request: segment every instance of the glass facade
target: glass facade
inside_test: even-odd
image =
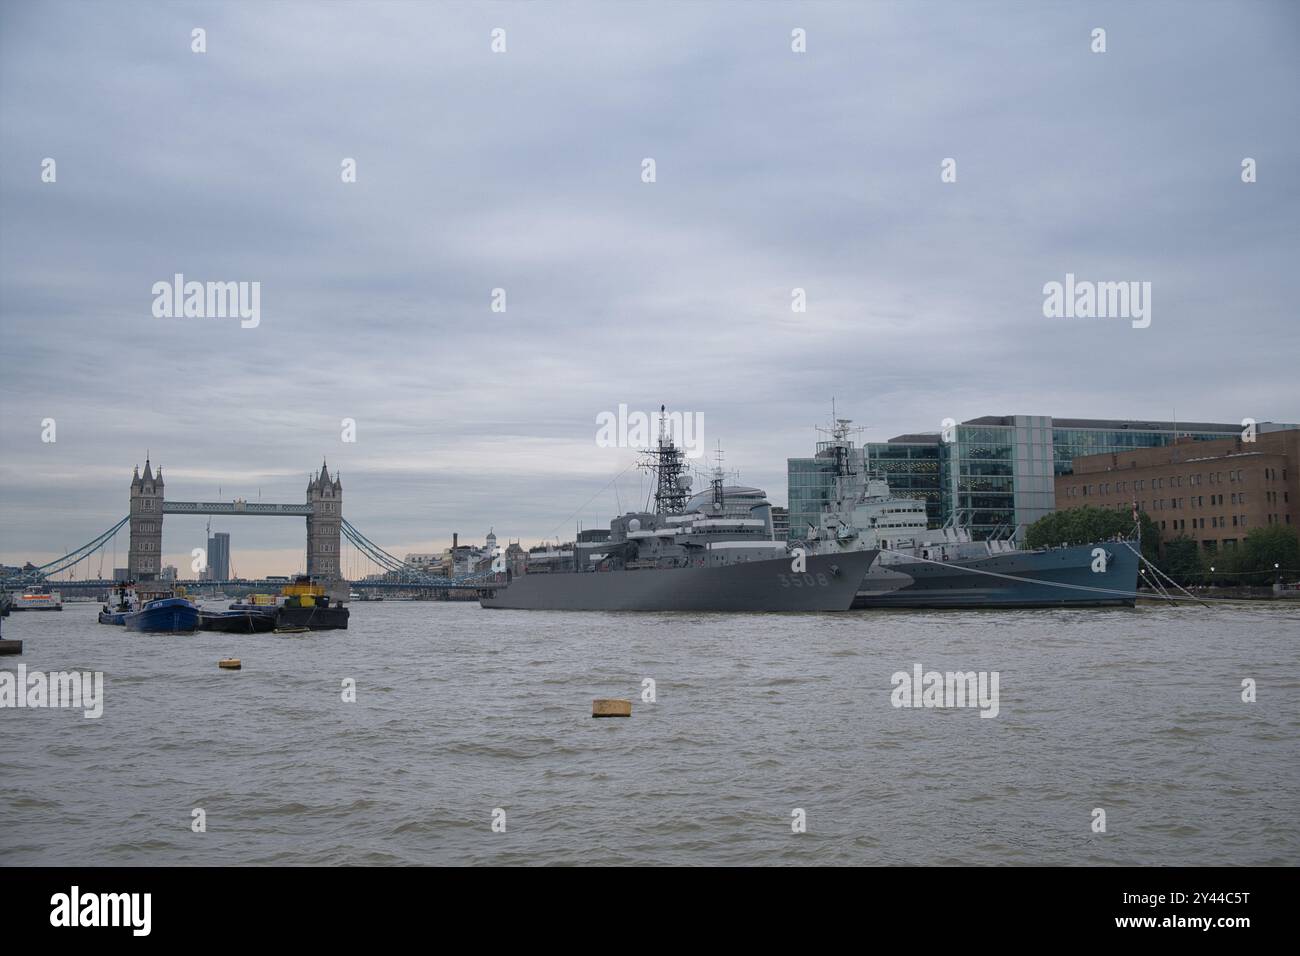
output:
[[[933,528],[955,519],[979,540],[1000,529],[1003,533],[1027,525],[1055,509],[1054,477],[1071,473],[1074,457],[1173,444],[1174,435],[1206,440],[1240,435],[1240,425],[1209,423],[1182,424],[1108,420],[1056,419],[1046,416],[991,416],[973,419],[956,426],[951,442],[943,442],[940,435],[912,435],[866,445],[871,472],[884,474],[896,496],[926,499],[928,518]],[[834,471],[830,458],[788,458],[790,537],[804,538],[809,523],[816,525],[823,506],[829,501]]]
[[[979,537],[1002,525],[1007,525],[1015,521],[1015,484],[1014,480],[1015,430],[1011,427],[986,426],[972,427],[961,425],[956,428],[955,441],[945,445],[944,478],[945,496],[944,521],[954,517],[960,525],[969,527],[974,537]]]
[[[824,506],[829,503],[835,472],[834,461],[830,458],[788,458],[787,467],[788,484],[789,536],[791,540],[806,539],[809,523],[816,527]]]
[[[941,471],[943,447],[937,435],[931,441],[900,441],[866,444],[871,470],[885,476],[893,492],[901,497],[925,499],[930,527],[939,527],[944,519],[944,499]]]
[[[1091,427],[1057,427],[1053,429],[1054,459],[1054,475],[1072,474],[1072,459],[1088,455],[1129,451],[1137,448],[1158,447],[1172,444],[1174,429],[1170,426],[1164,429],[1157,427],[1142,428],[1121,426],[1101,428]],[[1190,437],[1200,440],[1210,440],[1241,435],[1240,426],[1214,426],[1225,430],[1188,431],[1180,426],[1177,430],[1178,437]]]

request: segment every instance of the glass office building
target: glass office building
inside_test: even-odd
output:
[[[1022,527],[1055,510],[1055,476],[1071,473],[1074,457],[1172,444],[1174,435],[1204,440],[1240,435],[1242,426],[1230,423],[1182,423],[1127,420],[1057,419],[1047,416],[985,416],[955,425],[947,442],[940,433],[903,435],[885,442],[867,443],[864,450],[871,471],[885,475],[895,495],[925,499],[931,525],[936,528],[952,520],[970,528],[976,539]],[[809,523],[814,525],[831,492],[833,465],[821,442],[814,457],[788,459],[790,537],[804,537]]]
[[[821,442],[817,456],[810,458],[791,458],[787,463],[788,495],[788,537],[793,540],[806,538],[809,524],[817,526],[819,516],[830,498],[835,470],[833,460],[821,452]]]
[[[943,447],[938,434],[900,436],[885,443],[868,443],[866,449],[872,471],[885,476],[893,492],[902,497],[926,499],[928,515],[930,526],[939,527],[944,521],[944,505],[941,480],[942,456]]]

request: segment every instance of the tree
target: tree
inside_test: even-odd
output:
[[[1180,535],[1164,544],[1164,556],[1161,566],[1163,571],[1180,584],[1198,583],[1203,577],[1203,567],[1200,554],[1195,540]]]
[[[1242,582],[1258,585],[1271,584],[1281,571],[1295,573],[1300,567],[1300,538],[1294,528],[1278,525],[1254,528],[1247,534],[1235,557],[1234,570],[1242,572]]]
[[[1107,508],[1084,506],[1054,512],[1039,519],[1027,528],[1024,541],[1026,547],[1032,549],[1068,545],[1079,545],[1112,539],[1118,536],[1131,537],[1134,531],[1134,523],[1129,507]],[[1143,556],[1154,562],[1157,560],[1160,537],[1158,528],[1145,512],[1139,512],[1139,522],[1141,526]]]

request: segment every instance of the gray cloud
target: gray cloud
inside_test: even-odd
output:
[[[0,561],[54,554],[91,538],[125,513],[130,468],[150,449],[176,499],[240,494],[296,502],[323,455],[343,470],[346,514],[371,537],[399,552],[487,531],[531,541],[557,528],[635,456],[594,446],[595,415],[621,403],[704,412],[708,444],[721,440],[730,465],[783,500],[785,457],[808,452],[833,397],[877,439],[981,414],[1296,420],[1300,415],[1292,274],[1296,252],[1300,16],[1292,4],[751,4],[151,4],[5,4],[0,21],[0,308],[6,366],[0,388]],[[1043,318],[1041,286],[1065,274],[1154,283],[1153,324]],[[261,281],[263,322],[152,318],[150,286],[179,271],[191,279]],[[238,550],[301,547],[297,523],[228,523]],[[644,490],[634,471],[575,518],[597,525]],[[167,550],[185,551],[203,536],[199,519],[168,519]],[[1259,160],[1259,183],[1238,181],[1242,156]],[[807,28],[809,53],[789,53],[789,30]],[[489,30],[507,28],[509,53],[490,54]],[[1087,51],[1092,27],[1107,28],[1109,53]],[[189,52],[191,27],[208,29],[208,54]],[[939,183],[939,160],[957,158],[958,183]],[[808,289],[808,313],[790,313],[790,288]],[[339,443],[342,417],[358,420],[358,444]],[[507,288],[508,313],[488,311],[490,289]],[[58,444],[39,442],[42,418],[58,419]],[[38,180],[44,156],[58,160],[58,184]],[[357,158],[358,183],[339,182],[342,158]],[[655,157],[659,182],[640,183],[640,161]]]

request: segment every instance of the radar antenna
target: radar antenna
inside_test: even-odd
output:
[[[673,442],[666,406],[661,405],[658,440],[655,447],[647,451],[641,467],[654,473],[656,477],[656,485],[654,495],[654,513],[664,515],[683,514],[689,496],[690,480],[686,473],[684,452]]]

